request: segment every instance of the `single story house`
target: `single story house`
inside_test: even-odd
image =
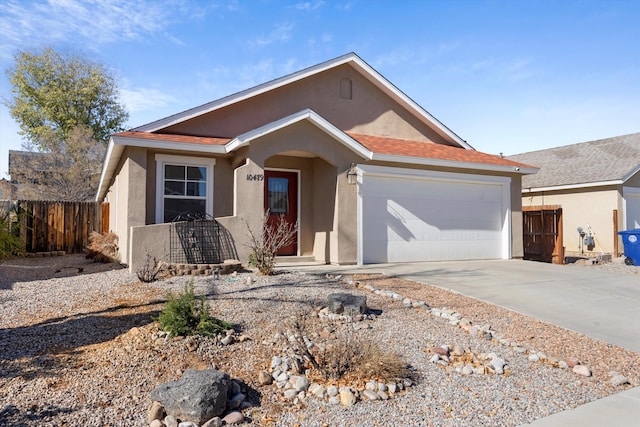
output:
[[[169,258],[168,223],[182,211],[202,211],[215,217],[235,247],[240,261],[247,261],[247,227],[258,223],[267,208],[273,214],[285,214],[299,225],[297,239],[287,255],[310,258],[323,263],[376,263],[433,260],[503,259],[522,257],[521,176],[537,171],[534,167],[477,151],[355,54],[351,53],[111,137],[96,200],[110,202],[112,229],[118,234],[122,261],[134,271],[149,250],[158,258]]]
[[[522,180],[522,208],[551,206],[561,209],[563,242],[566,256],[610,254],[616,256],[624,250],[618,231],[640,228],[640,133],[631,134],[509,156],[511,160],[539,166],[538,174],[524,176]]]

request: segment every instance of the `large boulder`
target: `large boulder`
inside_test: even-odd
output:
[[[353,315],[366,314],[368,310],[366,302],[367,300],[366,296],[360,296],[344,293],[334,293],[328,295],[327,306],[330,312],[338,314]]]
[[[179,380],[158,385],[151,393],[151,399],[162,403],[167,413],[183,421],[190,421],[200,425],[212,418],[222,415],[226,407],[230,379],[227,373],[212,369],[206,370],[187,370]]]

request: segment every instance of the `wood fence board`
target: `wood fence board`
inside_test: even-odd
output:
[[[92,232],[102,233],[109,228],[108,203],[92,202],[66,202],[26,201],[17,201],[18,220],[20,241],[25,252],[37,252],[64,251],[68,253],[81,253],[87,245]]]

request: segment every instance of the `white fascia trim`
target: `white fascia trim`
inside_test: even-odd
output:
[[[462,162],[447,160],[417,157],[392,155],[386,154],[378,154],[374,153],[372,159],[378,161],[402,163],[432,166],[461,168],[488,171],[525,174],[534,174],[540,169],[536,168],[517,168],[513,166],[494,165],[490,164],[470,162]]]
[[[329,122],[311,109],[306,109],[299,112],[262,126],[238,136],[225,145],[226,153],[229,153],[237,149],[250,144],[254,140],[303,120],[309,121],[341,143],[362,157],[368,159],[372,159],[373,153],[362,145]]]
[[[119,160],[124,149],[124,147],[120,145],[115,145],[113,138],[110,138],[100,178],[99,185],[96,195],[95,201],[100,202],[106,197],[106,194]]]
[[[606,186],[619,185],[623,184],[623,180],[614,180],[610,181],[604,181],[588,183],[576,184],[571,184],[558,186],[538,187],[533,187],[527,188],[523,187],[522,192],[525,193],[539,192],[550,191],[559,191],[563,190],[576,189],[598,187]]]
[[[444,135],[463,148],[474,150],[474,148],[448,128],[418,104],[397,88],[393,84],[354,53],[350,53],[345,55],[259,85],[211,102],[133,129],[135,131],[154,132],[159,130],[244,100],[298,81],[310,76],[347,63],[351,63],[369,80],[384,92],[390,95],[403,105],[414,112],[436,128]]]
[[[639,166],[635,168],[621,179],[623,180],[621,181],[625,182],[635,175],[636,173],[640,172],[640,164]]]

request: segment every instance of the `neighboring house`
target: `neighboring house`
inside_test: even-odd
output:
[[[12,191],[13,187],[10,181],[4,178],[0,180],[0,219],[10,210],[12,197]]]
[[[12,199],[12,185],[10,181],[9,180],[2,178],[4,179],[0,179],[0,201],[7,201]]]
[[[561,208],[563,243],[566,256],[589,255],[621,253],[623,249],[617,231],[640,228],[640,133],[632,134],[509,156],[511,160],[539,166],[538,174],[524,176],[522,182],[523,210],[535,206]],[[582,238],[578,227],[582,228]]]
[[[288,255],[310,257],[323,263],[373,263],[436,260],[503,259],[522,256],[521,175],[537,171],[534,167],[477,151],[354,54],[349,54],[111,137],[96,200],[110,202],[112,224],[118,236],[122,259],[134,272],[148,251],[161,259],[169,258],[169,223],[180,211],[202,211],[214,216],[233,239],[241,261],[248,259],[246,223],[256,224],[268,208],[272,214],[286,214],[299,224],[298,236]]]
[[[9,150],[9,174],[13,187],[12,200],[35,200],[43,198],[41,192],[37,190],[46,185],[46,180],[50,172],[51,163],[50,158],[53,156],[49,153]]]

